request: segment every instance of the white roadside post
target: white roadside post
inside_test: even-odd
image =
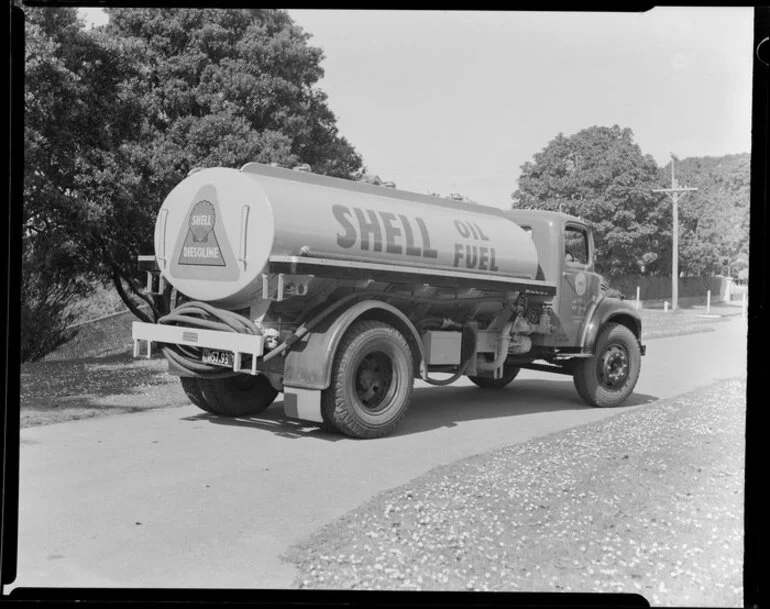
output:
[[[664,312],[668,312],[669,303],[668,301],[664,301]]]
[[[641,287],[637,286],[636,291],[636,309],[639,310],[641,309],[640,296],[640,288]]]
[[[710,313],[711,291],[709,289],[707,292],[706,315]]]

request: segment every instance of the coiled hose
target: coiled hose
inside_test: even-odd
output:
[[[251,320],[230,311],[216,308],[206,303],[198,301],[191,301],[181,305],[168,314],[159,319],[158,323],[168,325],[176,325],[249,334],[259,334],[259,330]],[[233,371],[224,370],[219,366],[201,362],[200,349],[176,344],[163,344],[162,351],[164,356],[191,375],[209,379],[226,378],[236,375]]]
[[[259,334],[258,328],[251,320],[230,311],[219,309],[201,301],[191,301],[181,305],[165,316],[159,319],[157,323],[252,334]],[[209,379],[226,378],[236,375],[231,371],[225,371],[219,366],[203,363],[200,358],[199,349],[176,344],[164,344],[162,351],[164,356],[191,375]],[[303,323],[287,340],[262,357],[266,361],[288,350],[324,318],[332,312],[350,301],[368,295],[364,293],[354,293],[341,298],[310,320]],[[458,370],[448,379],[441,380],[428,378],[427,369],[422,370],[421,377],[426,383],[436,386],[445,386],[454,382],[464,374],[475,357],[477,338],[474,328],[466,325],[462,327],[463,335],[470,338],[468,354]]]
[[[260,333],[256,325],[250,320],[238,314],[214,307],[204,302],[190,301],[179,306],[167,315],[160,318],[157,323],[243,333],[255,335]],[[238,374],[232,371],[224,370],[219,366],[202,362],[198,348],[175,344],[163,344],[162,351],[164,356],[190,375],[210,379],[226,378]],[[276,348],[264,355],[263,361],[268,361],[289,349],[326,316],[341,306],[365,294],[350,294],[340,299],[310,320],[304,323],[285,341]]]

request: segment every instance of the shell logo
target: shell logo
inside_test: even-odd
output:
[[[189,265],[226,266],[214,229],[216,221],[216,211],[214,205],[209,200],[201,200],[194,205],[189,216],[189,228],[180,252],[179,264]]]

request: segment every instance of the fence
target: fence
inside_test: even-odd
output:
[[[627,299],[635,299],[638,286],[641,301],[657,301],[672,300],[672,282],[670,276],[655,276],[629,275],[610,280],[610,286],[621,291]],[[722,302],[730,300],[733,292],[733,282],[730,278],[718,276],[710,277],[683,277],[679,279],[678,288],[679,303],[705,301],[706,295],[710,290],[712,302]]]
[[[45,356],[42,361],[51,361],[77,359],[92,357],[102,357],[119,353],[132,348],[131,329],[131,323],[138,320],[130,311],[123,311],[92,320],[82,322],[71,327],[77,332],[73,339],[53,352]],[[148,307],[139,307],[146,310]]]
[[[730,277],[712,277],[680,278],[677,306],[684,308],[695,306],[706,306],[722,304],[740,304],[745,307],[747,303],[748,291],[748,281],[737,282]],[[612,286],[617,288],[617,284],[628,285],[638,281],[637,288],[622,290],[626,298],[634,302],[638,299],[642,307],[653,309],[670,307],[672,299],[670,278],[661,277],[655,278],[632,276],[613,282]]]

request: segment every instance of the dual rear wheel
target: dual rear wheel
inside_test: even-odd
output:
[[[336,352],[332,365],[330,386],[321,395],[322,429],[336,431],[355,438],[373,438],[387,435],[398,426],[406,414],[413,388],[413,359],[410,347],[401,333],[386,323],[375,321],[360,321],[353,324],[345,334]],[[272,404],[278,393],[264,376],[238,375],[222,379],[209,379],[181,377],[181,384],[190,401],[203,410],[213,414],[225,416],[245,416],[259,414]]]
[[[255,376],[241,374],[221,379],[209,379],[190,377],[180,377],[181,383],[186,394],[192,403],[203,410],[212,414],[235,417],[259,414],[269,407],[277,397],[278,392],[264,375]]]
[[[497,379],[491,377],[479,376],[467,376],[471,381],[482,389],[499,389],[503,388],[512,382],[519,373],[522,368],[505,363],[503,367],[503,373],[501,377]]]
[[[413,360],[411,350],[404,336],[394,327],[379,321],[360,321],[353,324],[345,334],[337,350],[332,366],[330,386],[322,392],[321,408],[324,421],[323,428],[327,430],[337,430],[349,436],[359,438],[373,438],[387,435],[398,426],[406,414],[413,388]]]

